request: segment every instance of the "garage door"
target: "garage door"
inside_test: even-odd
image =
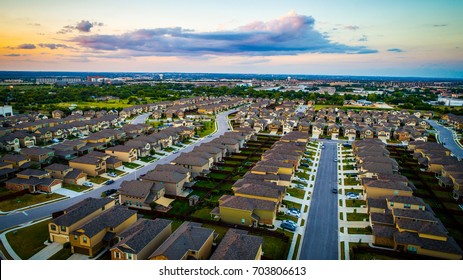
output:
[[[54,192],[62,187],[62,183],[60,183],[51,187],[51,192]]]
[[[74,247],[74,253],[76,253],[86,255],[90,255],[89,251],[90,251],[89,249],[80,247]]]
[[[79,185],[82,185],[86,180],[86,178],[84,177],[82,178],[77,179],[76,183]]]
[[[67,236],[53,235],[52,236],[52,242],[55,242],[63,244],[69,241],[68,237]]]

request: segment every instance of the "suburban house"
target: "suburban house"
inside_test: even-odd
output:
[[[111,147],[106,149],[105,153],[109,155],[114,156],[120,160],[124,162],[131,162],[137,160],[137,153],[138,155],[137,149],[129,146],[122,145],[118,145],[118,146]]]
[[[172,233],[172,221],[164,219],[157,219],[153,220],[145,219],[140,219],[116,236],[119,242],[110,249],[112,260],[147,260],[151,253],[155,251]]]
[[[16,177],[9,180],[5,182],[5,188],[9,190],[16,191],[28,190],[30,193],[43,192],[51,193],[62,187],[62,181],[57,179],[50,178],[50,175],[47,171],[31,169],[26,169],[16,174]]]
[[[143,177],[142,181],[149,181],[153,182],[157,185],[162,186],[165,190],[165,194],[175,196],[179,196],[183,193],[184,189],[188,186],[192,178],[190,170],[181,166],[177,165],[166,164],[164,165],[157,165],[155,169],[149,172]]]
[[[104,211],[116,205],[114,199],[108,198],[103,198],[99,199],[93,198],[87,198],[59,212],[53,214],[54,217],[48,225],[50,239],[52,242],[65,243],[70,241],[69,238],[70,233],[91,219],[95,217]]]
[[[232,189],[235,196],[239,196],[251,198],[271,201],[276,203],[279,205],[282,201],[285,195],[286,191],[286,187],[277,185],[273,183],[262,182],[254,181],[248,181],[244,180],[245,182],[244,184],[234,185]]]
[[[214,230],[209,228],[201,227],[201,224],[190,222],[185,222],[176,229],[149,257],[150,260],[192,260],[190,259],[199,260],[205,260],[209,258],[211,254],[214,237]]]
[[[44,170],[48,172],[52,178],[57,179],[61,179],[64,183],[82,185],[87,179],[87,174],[86,174],[82,171],[78,169],[75,169],[67,165],[66,165],[55,163],[51,165],[44,168]]]
[[[69,166],[81,170],[90,176],[97,176],[106,173],[106,159],[109,158],[109,155],[101,156],[93,156],[92,154],[88,154],[81,157],[73,159],[69,161]]]
[[[179,156],[170,163],[174,164],[179,165],[187,169],[189,169],[193,178],[208,171],[211,166],[210,160],[205,158],[199,157],[195,157],[191,155],[189,154],[191,153],[184,153]]]
[[[263,238],[259,236],[249,235],[247,231],[243,230],[233,229],[229,229],[216,249],[210,258],[210,260],[260,260],[263,253]]]
[[[133,148],[137,150],[137,154],[138,158],[143,157],[150,156],[150,153],[152,148],[150,144],[145,141],[141,140],[138,138],[127,141],[124,145],[127,147]]]
[[[110,208],[79,226],[70,233],[71,253],[78,253],[88,255],[91,257],[98,253],[101,248],[114,245],[115,241],[115,237],[137,221],[137,212],[134,210],[130,210],[123,206],[119,205]]]
[[[212,216],[219,216],[221,221],[226,223],[251,226],[256,227],[258,224],[273,225],[276,219],[277,203],[272,201],[238,196],[223,195],[219,200],[219,207],[214,208],[211,213]]]
[[[362,180],[365,193],[368,198],[378,198],[382,197],[395,195],[404,196],[413,196],[413,187],[410,185],[402,181],[391,179],[364,179]]]
[[[119,200],[120,204],[123,204],[133,208],[146,209],[151,209],[151,203],[159,200],[163,200],[165,189],[162,184],[156,184],[151,181],[143,181],[134,180],[130,181],[123,181],[119,190],[120,195]]]
[[[5,154],[7,155],[3,155],[0,160],[4,162],[12,164],[13,168],[22,168],[20,169],[28,168],[31,164],[31,160],[27,157],[23,155],[19,154]]]
[[[27,157],[33,162],[41,164],[45,164],[50,162],[54,156],[54,150],[46,148],[34,147],[30,148],[26,148],[21,150],[20,153],[25,156]]]

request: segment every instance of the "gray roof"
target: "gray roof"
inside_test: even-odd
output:
[[[64,171],[70,169],[72,169],[73,168],[67,165],[55,163],[53,164],[52,164],[44,168],[46,170],[60,171]]]
[[[85,174],[82,170],[78,169],[73,169],[73,170],[67,173],[64,178],[67,179],[75,179],[82,174]]]
[[[176,231],[169,236],[169,238],[148,258],[152,258],[161,255],[165,256],[168,260],[178,260],[183,258],[185,254],[189,251],[198,251],[211,236],[214,232],[213,229],[201,227],[200,224],[188,222],[184,222]]]
[[[152,220],[144,219],[140,219],[132,225],[117,236],[122,240],[112,248],[117,248],[123,252],[127,253],[138,254],[142,250],[159,234],[167,227],[173,222],[171,220],[161,219]]]
[[[64,210],[65,214],[62,215],[52,220],[52,222],[59,226],[69,226],[75,223],[111,202],[114,199],[108,198],[103,198],[99,199],[90,197]]]
[[[438,220],[431,212],[427,211],[418,210],[406,209],[393,208],[392,210],[395,218],[399,217],[402,219],[420,220],[425,221],[437,222]]]
[[[143,177],[143,181],[147,180],[150,181],[162,182],[177,183],[186,178],[187,176],[186,174],[177,172],[169,171],[158,171],[154,170],[149,172]]]
[[[254,260],[256,257],[260,247],[263,246],[263,238],[258,236],[247,235],[247,231],[234,229],[229,229],[217,248],[209,260]]]
[[[181,155],[172,161],[173,162],[177,164],[185,165],[198,166],[203,166],[209,164],[209,161],[210,160],[199,157],[191,156],[188,154],[181,154]]]
[[[398,231],[394,233],[394,239],[397,244],[409,245],[416,245],[422,248],[435,251],[450,253],[462,255],[463,252],[456,242],[452,237],[448,237],[447,241],[442,241],[431,239],[424,238],[420,238],[417,233],[407,232],[408,231],[400,232]]]
[[[274,187],[266,185],[253,184],[251,183],[249,184],[244,184],[240,187],[235,190],[235,194],[245,194],[258,196],[263,197],[276,198],[280,198],[285,193],[286,189],[284,186],[278,186],[274,183]]]
[[[85,235],[91,238],[106,228],[114,228],[118,226],[134,215],[136,215],[137,211],[128,209],[122,205],[118,205],[110,208],[110,209],[105,211],[99,215],[87,222],[79,228],[75,230],[72,234],[82,234],[77,230],[83,230]]]
[[[154,185],[154,182],[148,181],[144,181],[133,180],[129,181],[123,181],[119,190],[120,194],[122,195],[126,195],[135,197],[140,198],[146,198],[149,194],[151,190],[151,189]]]
[[[164,171],[175,172],[185,174],[189,173],[191,171],[188,169],[183,167],[183,166],[171,164],[160,164],[155,167],[154,171]]]
[[[47,175],[50,173],[48,172],[43,170],[33,169],[26,169],[18,173],[19,175],[32,176],[37,177]]]

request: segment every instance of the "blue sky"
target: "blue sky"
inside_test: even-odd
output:
[[[463,1],[370,1],[362,0],[340,1],[175,1],[66,1],[46,0],[42,1],[2,0],[0,12],[0,70],[60,70],[83,71],[146,71],[278,73],[367,75],[447,77],[463,78],[463,20],[459,14],[463,9]]]

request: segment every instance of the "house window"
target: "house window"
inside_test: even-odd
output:
[[[404,204],[404,208],[409,209],[411,208],[411,204]]]
[[[115,258],[118,259],[120,258],[120,253],[119,252],[115,252]]]
[[[103,212],[105,210],[105,206],[104,206],[101,208]]]
[[[78,238],[78,236],[76,235],[74,235],[74,240],[77,240]]]
[[[398,189],[397,191],[396,189],[393,193],[395,194],[393,195],[398,195],[399,193]]]
[[[417,253],[417,248],[409,245],[407,249],[409,251],[407,252],[413,253]]]
[[[241,220],[242,225],[243,224],[245,224],[245,219],[243,217]]]
[[[83,237],[83,243],[87,243],[87,238],[85,237]]]
[[[393,207],[394,206],[394,202],[390,202],[390,206]]]
[[[128,253],[126,255],[128,260],[132,260],[133,258],[132,254]]]
[[[60,229],[61,231],[66,232],[67,230],[68,229],[64,226],[61,226]]]
[[[50,227],[52,231],[56,231],[56,225],[53,225],[53,223]]]
[[[424,210],[424,207],[420,205],[418,208],[420,210]]]

